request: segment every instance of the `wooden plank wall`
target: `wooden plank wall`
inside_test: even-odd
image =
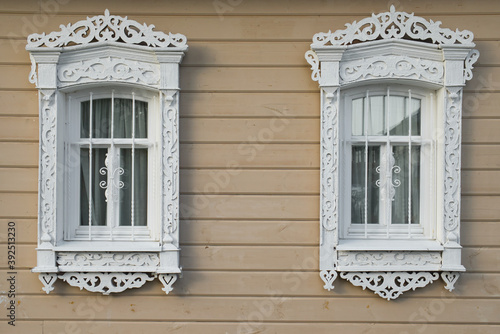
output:
[[[455,293],[446,292],[441,281],[389,302],[339,279],[333,292],[324,291],[318,275],[319,163],[319,90],[303,57],[314,33],[342,28],[345,24],[388,9],[391,1],[309,1],[223,0],[217,1],[109,0],[1,0],[0,5],[0,299],[1,310],[0,332],[5,333],[257,333],[304,333],[312,330],[316,333],[500,333],[500,327],[500,92],[500,2],[491,0],[459,1],[394,1],[398,9],[443,22],[444,27],[473,30],[481,55],[472,80],[466,87],[463,135],[463,260],[468,272],[460,277]],[[183,277],[175,285],[171,295],[165,296],[157,280],[140,289],[102,298],[59,282],[51,295],[44,294],[36,275],[29,271],[35,264],[37,200],[38,123],[36,90],[28,81],[29,57],[24,48],[27,33],[58,30],[60,25],[103,13],[107,7],[112,13],[155,25],[157,30],[179,32],[187,35],[190,49],[181,67],[181,177],[183,217],[181,232]],[[8,220],[17,223],[18,270],[17,325],[15,329],[6,324],[6,233]]]

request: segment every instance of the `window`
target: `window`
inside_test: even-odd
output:
[[[157,276],[164,286],[163,291],[169,293],[180,272],[178,219],[179,203],[179,151],[178,147],[179,65],[187,48],[185,35],[153,31],[153,27],[111,14],[106,10],[105,14],[65,26],[61,25],[62,30],[47,34],[31,34],[27,46],[32,62],[30,80],[39,89],[40,124],[39,237],[37,251],[37,267],[32,270],[38,273],[46,292],[52,291],[57,278],[81,289],[108,294],[140,287]]]
[[[342,156],[352,164],[343,164],[342,179],[351,181],[343,187],[345,192],[341,198],[350,198],[350,202],[345,200],[346,207],[341,221],[345,224],[342,238],[382,239],[407,238],[433,238],[431,226],[435,223],[435,208],[428,198],[435,198],[434,194],[428,195],[436,189],[432,182],[435,178],[432,172],[435,168],[432,156],[434,152],[432,109],[428,104],[433,100],[432,93],[426,94],[415,89],[388,86],[382,89],[378,88],[371,90],[365,88],[348,91],[344,94],[343,108],[346,112],[344,129],[351,129],[342,135],[344,142]]]
[[[470,31],[453,31],[411,14],[395,11],[393,5],[390,11],[369,17],[349,25],[344,30],[316,34],[305,59],[312,65],[312,79],[319,82],[321,90],[321,199],[320,274],[326,290],[334,289],[333,283],[338,275],[355,285],[370,289],[383,298],[394,299],[406,291],[425,286],[441,277],[450,292],[464,268],[461,264],[460,229],[460,164],[462,91],[466,81],[472,79],[472,67],[479,57]]]
[[[107,94],[88,92],[82,94],[69,96],[70,105],[69,126],[68,151],[68,157],[79,157],[79,168],[70,169],[71,174],[67,192],[80,195],[69,198],[65,207],[69,208],[67,220],[75,224],[67,230],[66,240],[159,240],[154,225],[161,217],[155,217],[156,204],[160,195],[154,186],[157,182],[154,171],[158,168],[155,160],[158,137],[154,130],[158,120],[158,114],[149,115],[148,110],[150,104],[157,111],[153,97],[137,96],[137,93],[124,91],[120,94],[114,90]]]

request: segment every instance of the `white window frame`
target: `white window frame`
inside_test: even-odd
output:
[[[435,197],[435,185],[431,183],[435,179],[435,175],[431,175],[429,169],[436,170],[435,162],[431,155],[434,151],[431,147],[433,140],[432,136],[435,132],[436,121],[432,119],[434,115],[435,100],[433,92],[416,87],[404,86],[378,85],[374,86],[370,85],[346,89],[341,96],[340,109],[345,111],[342,125],[339,130],[339,134],[342,139],[340,143],[340,155],[344,161],[339,165],[341,177],[340,198],[349,198],[351,191],[351,166],[348,162],[352,160],[351,142],[353,141],[351,133],[352,100],[365,97],[368,91],[370,97],[386,95],[389,87],[391,96],[397,96],[406,97],[410,88],[412,98],[421,100],[421,136],[412,136],[412,142],[421,148],[420,185],[420,223],[412,226],[408,234],[408,224],[391,225],[387,231],[387,220],[383,219],[384,210],[380,209],[380,224],[368,225],[368,232],[365,238],[365,227],[360,224],[351,224],[351,201],[343,201],[343,205],[340,209],[339,239],[384,239],[389,231],[389,239],[435,239],[435,232],[432,228],[436,223],[435,201],[431,199]],[[358,142],[364,147],[364,136],[359,136]],[[399,140],[405,145],[408,141],[408,136]],[[384,144],[380,155],[384,157]],[[383,205],[382,196],[379,201],[379,206]],[[376,137],[385,138],[382,134]],[[383,157],[380,165],[384,164]],[[430,193],[426,192],[428,188]]]
[[[107,9],[104,14],[89,18],[67,25],[61,25],[61,31],[29,35],[27,47],[32,63],[29,81],[35,84],[39,92],[40,136],[39,193],[37,266],[32,271],[38,273],[46,293],[52,291],[57,278],[81,289],[108,294],[140,287],[156,277],[162,282],[164,291],[168,294],[181,272],[179,254],[179,66],[188,47],[185,35],[154,31],[153,27],[120,16],[110,15]],[[87,239],[77,236],[75,232],[83,230],[79,227],[78,204],[79,189],[73,183],[79,184],[78,175],[80,166],[79,155],[70,147],[79,133],[80,101],[87,98],[91,92],[95,98],[112,95],[117,97],[134,98],[148,102],[148,137],[151,141],[148,153],[148,227],[116,228],[121,236],[108,237],[98,231]]]
[[[399,297],[403,292],[425,286],[441,277],[446,284],[445,288],[452,291],[461,271],[466,271],[461,262],[460,229],[460,167],[462,94],[466,81],[472,79],[472,69],[479,56],[479,52],[474,50],[473,35],[471,31],[455,31],[440,27],[440,23],[435,23],[405,12],[397,12],[392,5],[390,11],[373,15],[348,25],[346,29],[316,34],[311,45],[311,50],[306,52],[306,59],[311,66],[313,80],[319,83],[321,94],[321,129],[320,276],[327,290],[333,289],[335,279],[339,276],[358,286],[369,289],[381,297],[389,300]],[[346,99],[353,92],[377,90],[381,86],[402,86],[416,92],[421,90],[431,94],[433,102],[426,106],[432,110],[432,139],[435,144],[434,154],[435,160],[431,165],[435,188],[429,201],[435,212],[425,228],[424,237],[370,238],[363,236],[349,237],[345,232],[350,223],[350,180],[351,156],[345,149],[345,129],[351,131],[349,119],[350,107],[346,107]]]

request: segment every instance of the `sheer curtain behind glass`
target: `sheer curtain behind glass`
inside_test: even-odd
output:
[[[134,217],[134,226],[147,226],[147,180],[148,158],[147,147],[136,145],[135,139],[147,139],[147,103],[128,99],[113,98],[115,99],[98,99],[81,103],[81,120],[80,137],[92,143],[92,156],[89,155],[89,145],[80,148],[80,225],[88,226],[90,219],[93,226],[103,226],[108,225],[110,221],[117,221],[120,226],[132,226],[132,213]],[[114,217],[109,217],[112,205]],[[89,207],[93,211],[89,220]],[[108,198],[106,198],[106,189],[108,189]],[[92,118],[92,128],[89,126]]]
[[[351,224],[400,224],[419,224],[420,200],[420,99],[398,96],[381,96],[369,96],[352,100],[351,142],[352,146],[351,179]],[[389,201],[390,216],[386,213]]]

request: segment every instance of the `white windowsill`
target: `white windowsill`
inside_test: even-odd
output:
[[[396,239],[392,240],[382,239],[375,240],[365,239],[340,239],[336,250],[345,251],[442,251],[444,248],[441,243],[435,240],[412,240]]]
[[[60,252],[64,251],[87,252],[111,251],[124,252],[158,252],[164,250],[157,241],[151,242],[117,241],[64,241],[54,248],[54,251]],[[172,247],[171,250],[178,250],[174,245],[167,245]]]

